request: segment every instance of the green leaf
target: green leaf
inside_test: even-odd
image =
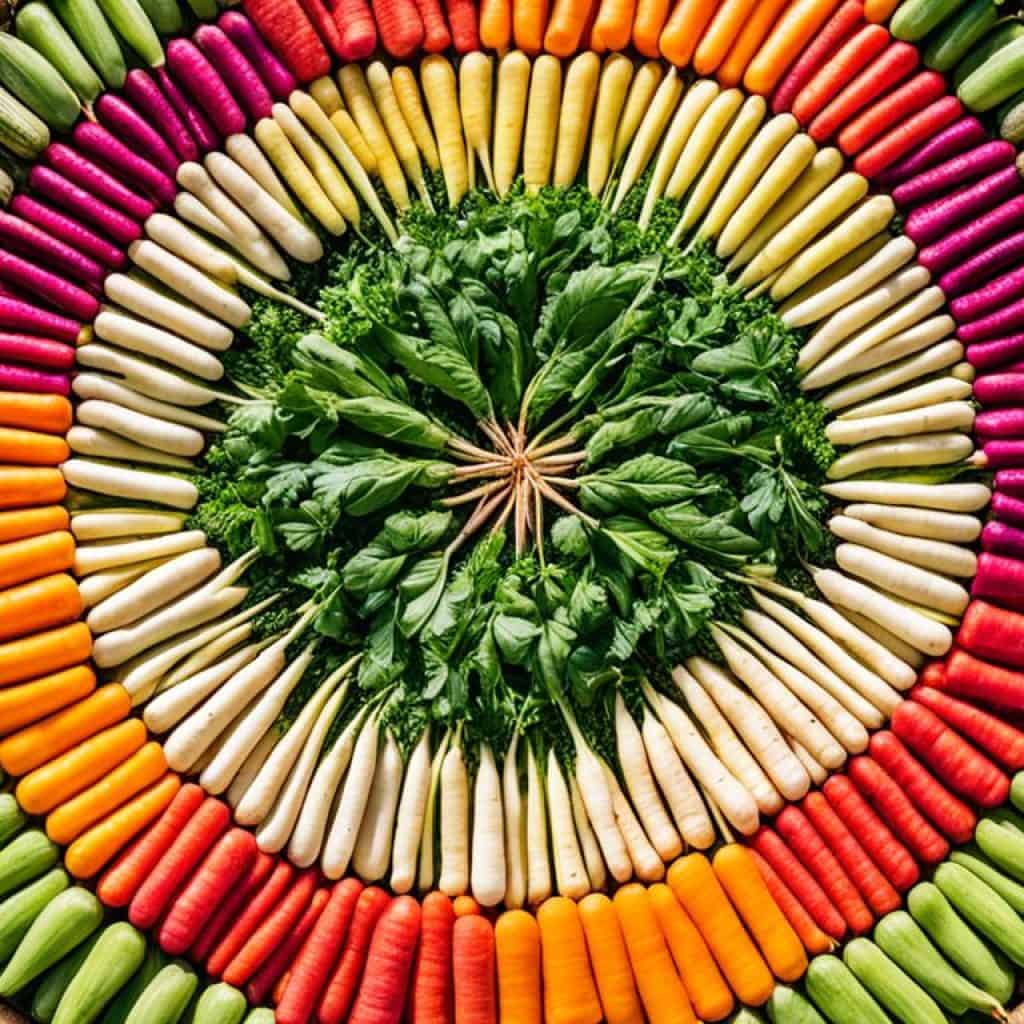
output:
[[[685,462],[650,453],[646,453],[611,468],[597,471],[580,478],[580,501],[586,511],[603,516],[625,511],[643,515],[649,510],[657,506],[686,500],[718,490],[720,485],[714,480],[702,485],[693,467]]]
[[[552,696],[560,695],[563,691],[563,684],[568,660],[576,634],[568,625],[552,619],[543,624],[536,652],[536,668],[545,687]]]
[[[451,468],[447,463],[422,460],[402,460],[391,458],[369,458],[361,461],[322,469],[315,478],[313,486],[314,496],[325,505],[337,505],[351,516],[364,516],[393,504],[411,486],[434,488],[441,486],[449,477]],[[312,469],[317,469],[320,464],[314,463]]]
[[[342,575],[345,588],[355,595],[362,596],[387,588],[395,581],[405,566],[408,557],[401,554],[395,555],[389,546],[374,541],[358,552],[343,566]]]
[[[668,569],[676,557],[676,550],[670,539],[641,520],[619,515],[602,523],[601,530],[627,559],[659,580]]]
[[[447,511],[428,511],[420,514],[402,511],[389,516],[384,524],[383,539],[395,553],[405,553],[424,550],[434,546],[442,540],[451,529],[454,517],[452,513]]]
[[[495,617],[492,629],[494,639],[504,661],[510,664],[521,665],[526,663],[533,649],[535,641],[541,633],[541,628],[529,620],[506,614],[499,614]]]
[[[411,568],[401,584],[401,592],[405,603],[399,621],[399,627],[404,636],[411,637],[420,632],[429,620],[435,609],[443,591],[447,577],[448,565],[448,556],[444,554],[432,554],[421,559]]]
[[[684,502],[679,504],[654,511],[650,518],[658,527],[688,546],[726,562],[741,564],[761,551],[761,543],[737,526],[735,512],[725,512],[709,517],[691,502]]]
[[[337,415],[368,433],[402,444],[439,451],[444,448],[451,436],[450,432],[432,419],[403,403],[380,397],[372,397],[337,400],[333,405]]]

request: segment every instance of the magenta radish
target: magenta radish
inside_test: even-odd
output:
[[[1008,439],[987,440],[982,447],[984,466],[988,469],[1000,469],[1024,467],[1024,441]]]
[[[978,370],[1003,369],[1016,360],[1024,357],[1024,332],[970,345],[966,351],[967,360]]]
[[[880,175],[876,182],[882,187],[889,188],[900,185],[926,170],[986,141],[987,134],[983,125],[975,116],[962,118],[938,133]]]
[[[980,375],[973,383],[973,396],[984,408],[1017,405],[1024,406],[1024,373],[1005,372]]]
[[[167,175],[158,167],[141,156],[122,142],[110,131],[101,125],[83,120],[76,127],[73,133],[74,142],[80,150],[106,166],[122,181],[139,186],[161,205],[170,205],[176,196],[177,190],[173,179]]]
[[[148,118],[151,123],[158,126],[165,139],[181,162],[198,160],[199,150],[190,133],[174,108],[149,73],[142,69],[137,68],[129,72],[126,78],[124,90],[129,100],[139,112]]]
[[[976,436],[985,441],[992,439],[1011,439],[1024,438],[1024,407],[1015,407],[984,410],[976,415],[974,427]]]
[[[196,45],[189,40],[180,38],[170,41],[166,48],[167,67],[172,77],[204,111],[218,131],[225,136],[243,133],[247,125],[245,114],[232,95],[225,81]]]
[[[1021,190],[1020,177],[1015,167],[1011,166],[992,173],[979,181],[966,186],[949,195],[937,199],[912,211],[905,220],[904,233],[920,245],[934,242],[964,222],[990,211],[1002,201]]]
[[[978,179],[1013,164],[1016,155],[1013,145],[1004,141],[992,141],[955,156],[910,178],[892,191],[892,198],[902,207],[913,206],[933,197],[946,194],[956,187]]]
[[[0,332],[0,361],[11,361],[51,370],[69,370],[75,365],[75,348],[70,345],[47,338],[35,337],[27,334]]]
[[[77,344],[83,337],[83,326],[76,321],[42,309],[27,301],[7,295],[0,295],[0,329],[52,338],[73,345]]]
[[[273,100],[264,82],[251,62],[232,40],[218,27],[211,25],[201,25],[194,34],[193,39],[253,121],[271,116]]]
[[[1024,500],[1001,491],[997,490],[992,497],[990,508],[993,515],[1000,521],[1019,528],[1024,528]]]
[[[64,313],[81,320],[90,321],[99,313],[99,301],[85,290],[42,268],[7,251],[0,249],[0,278],[41,299]]]
[[[71,392],[70,374],[53,373],[31,368],[0,363],[0,390],[58,394],[68,396]]]
[[[996,521],[989,521],[984,527],[981,534],[981,546],[983,551],[998,555],[1002,555],[1024,561],[1024,530]]]
[[[218,25],[231,40],[242,52],[257,71],[274,100],[286,100],[297,87],[296,79],[272,51],[252,21],[243,14],[236,11],[226,11],[218,21]]]
[[[126,255],[121,249],[84,226],[77,220],[44,204],[20,192],[11,202],[9,209],[23,219],[72,245],[77,250],[110,269],[121,269],[127,261]]]
[[[98,263],[34,225],[14,215],[0,211],[0,242],[30,259],[39,259],[51,269],[59,271],[98,290],[102,285],[104,270]]]
[[[140,225],[49,168],[36,164],[30,173],[28,181],[32,190],[88,224],[98,229],[119,245],[127,245],[141,237],[142,229]]]
[[[1014,558],[982,551],[979,555],[977,573],[972,583],[971,592],[973,597],[993,600],[1014,609],[1024,608],[1024,562]]]
[[[160,168],[166,174],[173,177],[180,161],[160,134],[142,118],[140,114],[125,99],[107,92],[96,102],[95,109],[99,121],[126,145]]]
[[[996,311],[961,324],[958,329],[958,337],[965,344],[969,345],[977,341],[987,340],[1015,331],[1024,326],[1024,300],[1017,300]]]
[[[971,288],[987,281],[1004,266],[1021,262],[1024,257],[1024,231],[1020,231],[1002,239],[949,270],[937,282],[949,299],[962,294]]]
[[[1024,295],[1024,268],[1018,267],[1003,274],[972,292],[954,299],[950,304],[950,311],[959,322],[968,322],[1009,306]]]
[[[219,148],[221,141],[220,137],[213,125],[200,108],[188,98],[176,84],[165,68],[159,68],[156,73],[161,90],[186,126],[202,155]]]
[[[49,145],[44,154],[47,164],[78,186],[90,192],[100,199],[120,209],[133,219],[140,222],[144,221],[156,211],[155,204],[132,191],[106,171],[69,146],[59,143]]]
[[[994,481],[996,491],[1024,500],[1024,469],[1012,468],[1003,468],[996,472]]]
[[[959,228],[943,235],[935,242],[918,252],[918,262],[936,274],[964,260],[992,241],[1004,238],[1012,232],[1024,227],[1024,196],[1016,196]]]

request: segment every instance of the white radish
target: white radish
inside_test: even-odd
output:
[[[187,161],[180,166],[177,175],[177,182],[185,191],[178,197],[190,195],[215,218],[227,228],[231,236],[252,244],[265,237],[261,228],[237,202],[216,183],[202,164]],[[258,147],[253,148],[263,156]]]
[[[834,419],[826,428],[826,435],[833,444],[839,446],[857,445],[889,437],[900,437],[944,431],[971,431],[974,421],[974,410],[972,405],[965,401],[947,401],[907,410],[850,419]]]
[[[506,876],[506,887],[504,897],[505,906],[513,910],[522,906],[526,902],[527,864],[522,795],[519,776],[518,749],[520,734],[517,729],[513,734],[506,751],[502,768],[502,799],[505,818],[504,825]]]
[[[551,870],[549,858],[548,821],[544,798],[544,786],[532,743],[527,742],[526,772],[527,778],[526,811],[526,898],[529,905],[536,906],[548,898],[552,891]]]
[[[596,890],[603,889],[607,882],[607,869],[595,834],[589,820],[574,773],[569,772],[568,779],[573,818],[591,889]]]
[[[70,528],[77,542],[173,533],[181,531],[187,517],[183,513],[138,509],[127,507],[87,511],[71,512]],[[82,405],[78,406],[79,413]]]
[[[440,842],[441,860],[438,887],[446,895],[453,897],[466,893],[470,883],[469,790],[468,776],[459,736],[457,735],[442,763],[440,783]]]
[[[845,610],[846,617],[856,626],[876,641],[884,648],[916,671],[920,671],[927,660],[926,656],[890,631],[871,620],[856,612]]]
[[[951,374],[944,377],[935,378],[908,388],[904,388],[846,410],[839,415],[838,420],[845,422],[852,421],[932,407],[940,403],[960,402],[971,398],[972,387],[970,382]]]
[[[80,577],[98,571],[181,554],[203,548],[206,544],[206,534],[197,529],[173,534],[156,536],[144,539],[80,544],[76,551],[74,567],[75,574]]]
[[[153,569],[157,568],[169,559],[164,557],[134,563],[121,567],[98,571],[80,580],[78,584],[79,593],[85,608],[93,607]]]
[[[352,868],[366,882],[377,881],[385,876],[390,861],[397,809],[402,787],[404,764],[398,744],[392,733],[388,730],[379,751],[371,790],[353,853]]]
[[[400,895],[409,892],[414,888],[416,878],[417,858],[430,786],[431,753],[430,748],[430,730],[428,726],[423,732],[410,756],[399,800],[395,825],[389,884],[392,890]]]
[[[236,808],[243,798],[249,787],[281,738],[281,732],[275,727],[265,735],[251,753],[236,776],[224,797],[232,809]],[[210,749],[215,753],[214,747]]]
[[[304,223],[302,214],[272,164],[250,134],[234,134],[227,139],[224,147],[228,156],[270,196],[296,220]]]
[[[473,823],[470,868],[470,892],[481,906],[494,907],[502,900],[506,887],[504,820],[501,796],[501,781],[490,746],[484,742],[480,748],[479,761],[473,794]]]
[[[974,576],[977,568],[977,557],[970,549],[949,542],[891,532],[852,516],[836,515],[828,522],[831,532],[842,539],[868,548],[904,562],[942,575],[969,578]]]
[[[195,429],[140,413],[111,402],[96,400],[87,400],[78,405],[76,413],[77,422],[85,426],[106,430],[151,449],[177,456],[191,457],[200,454],[205,442],[202,433]]]
[[[171,671],[167,673],[157,686],[156,694],[161,694],[210,666],[239,645],[246,642],[251,638],[254,628],[251,620],[228,630],[185,658]]]
[[[814,786],[822,786],[829,776],[828,770],[817,761],[806,749],[803,745],[791,737],[786,738],[796,757],[807,771]]]
[[[186,408],[150,397],[126,385],[116,378],[99,373],[82,372],[77,374],[73,382],[74,394],[84,400],[93,399],[115,404],[124,410],[137,412],[160,422],[168,422],[211,433],[223,433],[227,428],[226,423]],[[115,350],[106,348],[106,362],[123,362],[124,357],[117,354]],[[120,373],[122,368],[110,367],[116,373]]]
[[[546,768],[547,806],[550,825],[552,852],[555,870],[555,890],[561,895],[578,901],[590,891],[590,882],[578,839],[572,810],[571,795],[553,748],[549,748]]]
[[[132,469],[95,461],[91,459],[72,457],[60,466],[61,470],[68,484],[81,489],[97,492],[106,496],[151,502],[185,510],[191,510],[199,500],[198,488],[191,481],[166,473]]]
[[[893,364],[898,365],[911,356],[925,353],[938,344],[959,345],[957,358],[962,358],[963,347],[949,336],[955,329],[954,321],[945,313],[927,318],[848,359],[842,369],[841,378],[852,385],[865,374],[891,368]]]
[[[436,879],[435,846],[438,803],[439,799],[441,768],[451,739],[450,732],[446,732],[431,762],[429,792],[424,817],[420,843],[417,885],[420,891],[428,891],[434,887]]]
[[[608,766],[602,764],[605,774],[617,825],[626,847],[637,878],[643,882],[659,882],[665,875],[665,865],[652,845],[614,774]]]
[[[920,484],[899,482],[858,480],[826,484],[822,488],[824,492],[840,501],[851,502],[870,502],[893,506],[905,506],[959,513],[977,512],[986,507],[991,499],[991,491],[985,484],[975,483]]]
[[[969,457],[975,448],[971,436],[958,432],[937,432],[906,436],[896,440],[882,440],[865,443],[852,449],[834,461],[826,474],[831,482],[881,469],[940,466],[961,462]]]
[[[70,428],[65,436],[69,447],[75,455],[91,459],[117,460],[124,463],[148,465],[186,472],[195,472],[195,464],[189,459],[137,444],[111,432],[81,425],[75,425]]]
[[[847,505],[842,513],[844,517],[850,517],[869,524],[877,528],[907,536],[913,536],[956,544],[971,544],[980,534],[983,525],[976,516],[970,514],[865,502]]]

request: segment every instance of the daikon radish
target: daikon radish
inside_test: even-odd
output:
[[[595,834],[589,820],[574,774],[569,772],[567,780],[569,787],[573,818],[591,889],[598,890],[605,888],[607,880],[607,869]]]
[[[527,863],[522,795],[519,776],[518,751],[520,732],[515,730],[506,751],[502,768],[502,799],[505,818],[504,825],[506,876],[506,885],[504,900],[505,906],[514,909],[521,907],[526,902]]]
[[[955,544],[970,544],[980,536],[982,524],[976,516],[965,513],[947,512],[903,506],[871,503],[855,503],[845,507],[842,514],[864,522],[880,529],[906,536],[925,538]]]
[[[391,855],[397,809],[401,792],[404,764],[398,743],[389,729],[385,735],[377,759],[370,796],[366,806],[353,854],[352,867],[364,881],[371,882],[383,878],[387,870]]]
[[[534,906],[538,905],[550,896],[552,890],[551,873],[548,850],[548,821],[544,798],[544,785],[532,743],[527,742],[526,769],[527,784],[526,805],[526,898],[529,905]]]
[[[480,746],[478,767],[473,792],[473,821],[470,866],[470,892],[481,906],[492,907],[502,901],[506,888],[506,876],[504,818],[501,796],[501,781],[490,746],[485,743]]]
[[[590,883],[582,853],[578,840],[572,810],[571,795],[553,747],[548,749],[546,773],[546,802],[550,824],[552,851],[555,873],[555,886],[558,894],[576,900],[580,899],[590,891]]]
[[[461,746],[461,737],[457,734],[442,763],[440,786],[440,838],[441,860],[438,888],[448,896],[453,897],[467,893],[470,884],[469,789],[467,771]]]
[[[410,756],[398,804],[391,858],[390,888],[395,892],[401,894],[411,891],[415,884],[417,859],[430,785],[431,750],[429,727],[424,730]]]

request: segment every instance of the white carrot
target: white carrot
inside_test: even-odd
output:
[[[430,745],[430,730],[428,726],[423,732],[410,756],[398,806],[391,860],[390,886],[394,892],[401,894],[411,891],[415,884],[417,859],[427,801],[429,795],[431,758]]]
[[[577,836],[572,809],[571,796],[554,749],[549,747],[546,770],[547,804],[550,825],[556,889],[559,894],[575,900],[581,899],[590,889],[589,878]]]
[[[892,532],[852,516],[836,515],[828,522],[832,533],[844,540],[858,544],[917,567],[947,576],[970,578],[974,576],[977,568],[977,559],[973,551],[954,543]]]
[[[469,787],[466,767],[461,745],[461,737],[457,734],[442,763],[440,787],[440,838],[441,860],[438,888],[447,895],[452,897],[466,893],[469,887]]]
[[[526,817],[526,898],[530,906],[540,905],[551,893],[551,873],[548,849],[548,824],[544,798],[544,787],[532,743],[526,742],[527,760],[526,766],[527,782]]]
[[[399,746],[392,733],[388,729],[377,758],[370,796],[366,806],[353,854],[352,865],[356,873],[366,882],[377,881],[385,875],[390,860],[398,802],[400,797],[404,765]]]
[[[574,774],[570,772],[566,778],[569,787],[573,818],[591,889],[600,890],[604,888],[607,882],[607,869],[595,834],[589,820]]]
[[[518,748],[520,734],[517,729],[513,734],[505,754],[502,770],[502,799],[505,818],[504,827],[506,871],[506,886],[504,901],[506,907],[513,909],[523,906],[526,900],[527,864],[521,788],[519,779]]]
[[[446,732],[431,762],[430,784],[424,817],[420,845],[417,884],[420,891],[427,891],[433,888],[436,882],[435,847],[438,802],[440,798],[440,780],[441,770],[451,738],[450,733]]]
[[[626,847],[636,875],[642,882],[656,882],[664,877],[665,867],[638,820],[628,799],[622,790],[617,778],[608,766],[602,762],[602,766],[605,774],[617,825]]]
[[[501,796],[501,781],[490,746],[483,742],[480,747],[479,761],[473,794],[473,822],[470,867],[470,892],[481,906],[496,906],[502,899],[506,889],[506,876],[504,818]]]

